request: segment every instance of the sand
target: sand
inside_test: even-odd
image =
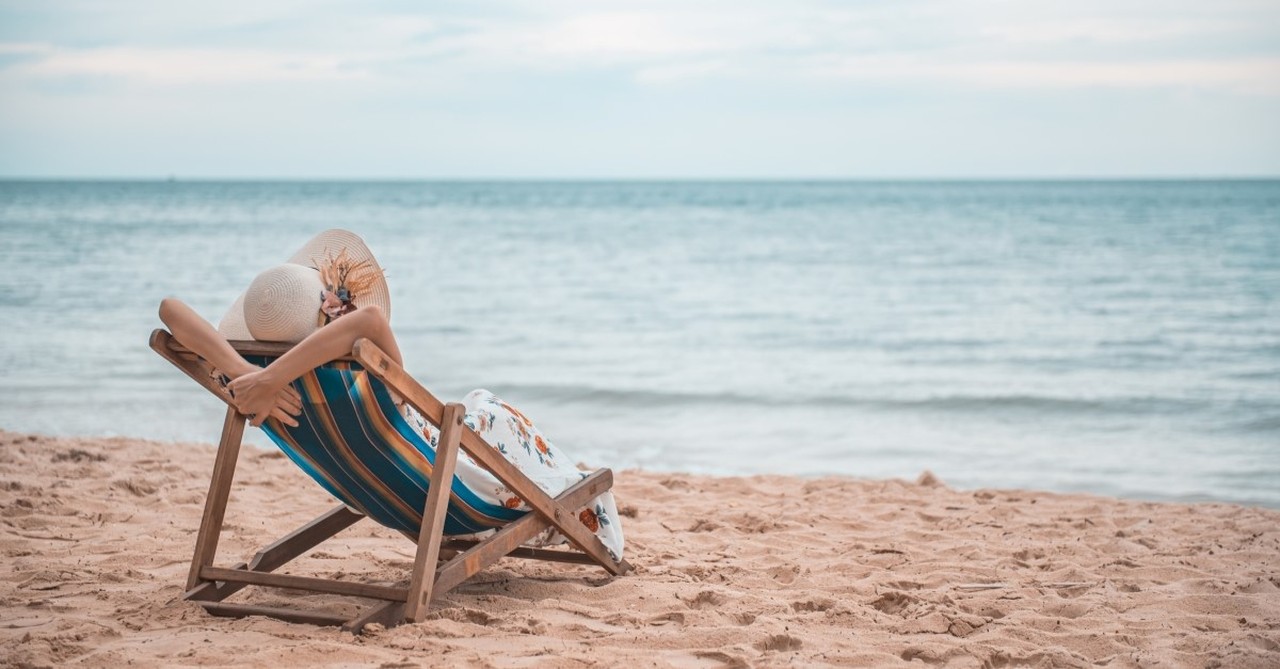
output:
[[[950,489],[928,474],[916,482],[770,476],[726,478],[634,471],[617,472],[617,493],[625,518],[632,575],[610,579],[601,569],[506,560],[436,602],[427,621],[354,637],[341,631],[258,618],[217,619],[180,600],[214,454],[212,445],[159,443],[128,439],[65,439],[0,432],[0,666],[413,666],[546,667],[626,666],[1235,667],[1280,667],[1280,511],[1222,504],[1170,504],[1027,491]],[[219,555],[220,565],[247,559],[257,547],[332,506],[332,500],[278,453],[248,448],[242,455]],[[316,549],[290,569],[294,573],[402,583],[414,549],[404,538],[364,520]],[[364,601],[249,588],[235,598],[271,604],[308,603],[353,613]]]

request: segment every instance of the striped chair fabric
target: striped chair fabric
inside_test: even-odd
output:
[[[331,362],[304,375],[292,384],[301,396],[303,409],[298,427],[290,427],[271,418],[261,427],[290,459],[341,502],[388,527],[404,533],[416,540],[436,452],[427,441],[409,426],[394,403],[387,387],[355,362]],[[527,513],[484,501],[454,476],[444,531],[445,535],[464,535],[501,527]],[[251,363],[265,366],[271,358],[249,357]]]

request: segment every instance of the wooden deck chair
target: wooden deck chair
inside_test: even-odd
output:
[[[601,566],[612,575],[622,575],[632,568],[625,560],[615,560],[601,541],[572,513],[612,486],[611,470],[597,470],[553,499],[462,422],[464,408],[458,403],[443,404],[369,340],[356,341],[351,354],[320,367],[293,382],[304,402],[297,429],[269,419],[262,427],[290,458],[343,503],[260,550],[251,561],[230,567],[215,567],[214,559],[247,418],[236,411],[226,390],[212,378],[209,364],[183,347],[165,329],[152,332],[149,346],[228,405],[184,596],[217,616],[265,615],[289,621],[341,626],[355,634],[374,621],[387,626],[421,620],[433,596],[441,595],[505,556]],[[406,588],[273,573],[279,568],[366,516],[415,540],[418,548]],[[368,598],[380,601],[350,619],[330,613],[231,603],[222,601],[249,584]],[[533,509],[524,513],[482,501],[454,477],[459,447]],[[441,430],[434,453],[398,413],[388,390],[395,392]],[[289,350],[290,345],[232,341],[232,347],[252,362],[263,364]],[[569,549],[529,548],[522,545],[551,527],[569,539]],[[488,529],[497,531],[482,541],[448,538]]]

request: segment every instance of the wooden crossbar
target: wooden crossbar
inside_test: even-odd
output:
[[[596,561],[590,556],[580,553],[563,550],[522,547],[517,547],[510,552],[504,557],[530,559],[553,562],[594,565]],[[467,550],[482,542],[477,541],[460,539],[442,540],[442,549],[450,549],[460,552]]]
[[[349,619],[341,615],[306,610],[220,602],[200,602],[204,609],[212,615],[227,617],[265,616],[291,622],[302,623],[323,626],[334,626],[345,625]]]
[[[202,579],[213,581],[221,581],[309,591],[396,601],[404,601],[407,595],[408,589],[354,582],[252,571],[247,569],[231,569],[205,566],[199,571]]]

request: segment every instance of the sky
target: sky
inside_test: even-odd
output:
[[[1273,0],[1050,0],[713,1],[361,2],[232,0],[204,3],[141,0],[0,2],[0,177],[443,179],[1252,177],[1280,175],[1280,3]]]

